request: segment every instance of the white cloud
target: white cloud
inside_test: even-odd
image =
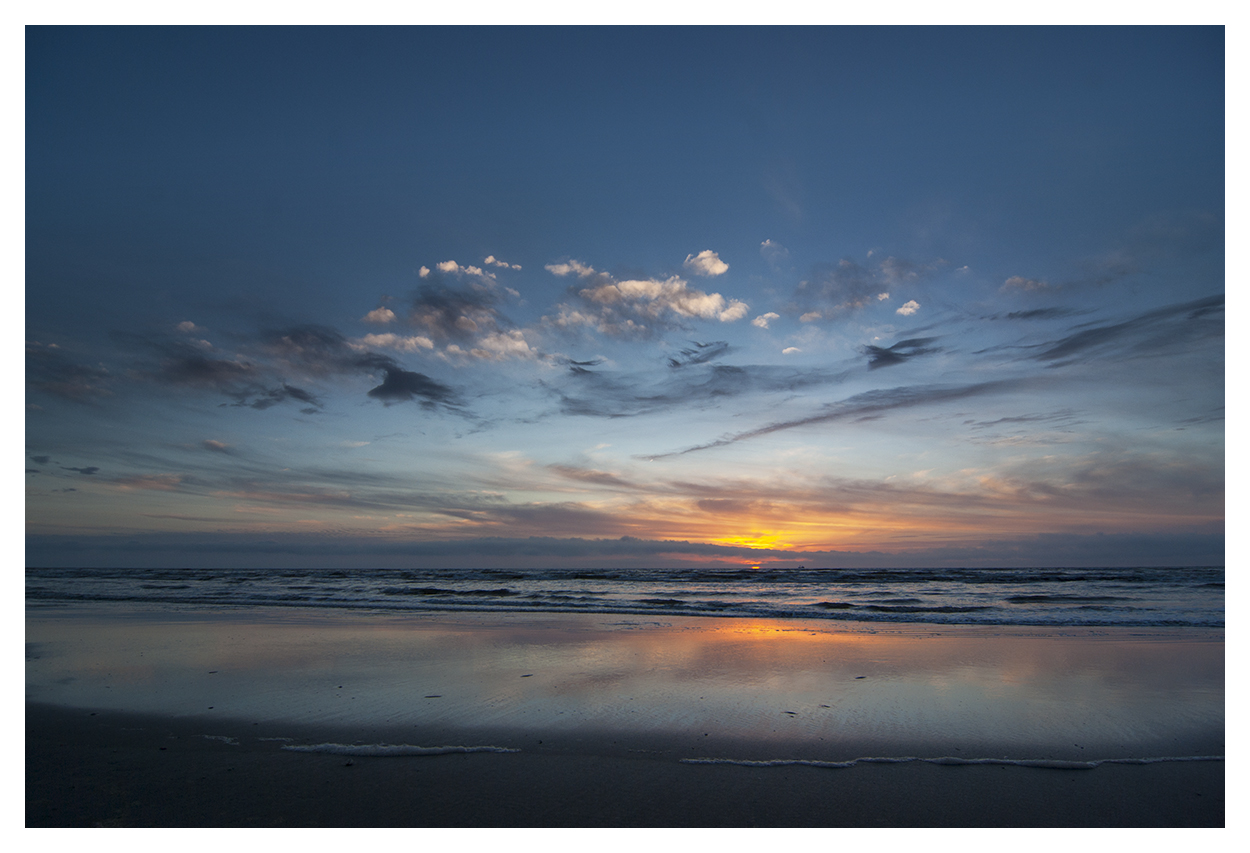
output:
[[[522,267],[518,264],[510,264],[504,261],[498,259],[492,255],[488,255],[484,260],[484,264],[491,266],[491,265],[507,269],[520,270]]]
[[[510,330],[487,335],[480,339],[470,352],[475,357],[491,360],[503,360],[509,358],[527,358],[534,357],[538,354],[526,343],[522,330]]]
[[[749,307],[746,303],[735,299],[731,299],[728,308],[716,315],[721,322],[734,322],[741,319],[747,315]]]
[[[369,445],[372,442],[366,441],[344,441],[340,443],[342,447],[355,448]]]
[[[732,322],[745,316],[748,310],[747,304],[738,300],[726,300],[723,295],[689,288],[686,281],[677,276],[661,281],[653,279],[603,283],[579,292],[585,298],[600,305],[628,307],[652,318],[658,318],[667,310],[683,317],[717,318],[724,322]]]
[[[495,274],[473,265],[461,265],[452,259],[435,265],[440,272],[459,275],[467,275],[478,278],[495,279]],[[419,271],[419,275],[423,278],[429,275],[429,270],[423,266]]]
[[[822,319],[822,314],[816,310],[811,312],[808,312],[800,316],[799,320],[803,323],[808,323]]]
[[[878,293],[877,297],[878,301],[884,301],[890,299],[890,295],[888,292]]]
[[[580,277],[587,277],[595,275],[596,271],[591,267],[576,260],[571,260],[566,263],[556,264],[549,264],[545,266],[547,270],[558,276],[566,276],[572,273],[576,273]]]
[[[721,260],[713,250],[704,250],[695,255],[688,255],[684,262],[684,267],[697,275],[706,276],[718,276],[729,270],[729,265]]]
[[[1021,276],[1014,276],[1007,279],[999,290],[1002,291],[1017,290],[1031,291],[1045,289],[1050,286],[1044,281],[1028,279]]]
[[[919,303],[914,300],[910,300],[898,309],[897,309],[896,313],[904,316],[909,316],[917,312],[920,307]]]
[[[181,332],[188,334],[198,331],[200,329],[192,321],[183,321],[177,325],[177,329]]]
[[[229,446],[223,442],[211,439],[203,440],[203,446],[207,449],[219,452],[226,452],[229,450]]]
[[[782,354],[791,354],[801,352],[801,349],[792,346],[786,348],[782,350]]]
[[[395,320],[396,316],[391,309],[384,307],[379,307],[368,313],[361,319],[365,322],[380,324],[386,324]]]
[[[415,352],[421,349],[433,349],[434,345],[430,338],[423,336],[403,336],[392,333],[384,333],[382,334],[369,334],[359,339],[360,344],[365,347],[387,348],[403,352]]]
[[[769,312],[755,318],[752,322],[752,325],[761,328],[769,329],[769,323],[773,320],[779,319],[779,315],[773,312]]]

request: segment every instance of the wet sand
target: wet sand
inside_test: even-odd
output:
[[[694,826],[731,827],[1199,827],[1224,826],[1224,762],[1106,765],[1089,770],[1057,770],[1007,766],[859,765],[849,768],[707,766],[680,763],[678,753],[643,755],[585,745],[562,752],[559,743],[545,748],[529,733],[494,733],[495,739],[523,745],[521,752],[402,757],[365,757],[293,752],[261,737],[290,737],[291,730],[217,720],[183,720],[32,705],[27,707],[26,762],[26,826],[305,827],[671,827]],[[351,741],[347,732],[305,730],[303,737]],[[205,731],[237,740],[237,745],[204,737]]]
[[[1223,760],[1090,765],[1077,770],[1002,764],[860,763],[846,768],[689,763],[689,759],[844,761],[867,757],[1088,761],[1223,755],[1223,636],[1189,632],[972,630],[906,627],[870,633],[845,626],[707,619],[628,625],[591,616],[426,615],[399,619],[367,614],[152,613],[88,608],[27,615],[26,789],[28,826],[279,826],[592,827],[1223,826]],[[494,747],[503,751],[385,757],[368,754],[377,744]],[[351,755],[283,749],[326,743],[361,746]]]

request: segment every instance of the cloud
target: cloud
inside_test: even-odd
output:
[[[34,389],[69,400],[82,403],[112,394],[105,386],[112,378],[108,370],[101,364],[93,366],[76,363],[56,344],[45,345],[37,341],[26,341],[26,382]]]
[[[1072,309],[1057,307],[1012,312],[1007,314],[1006,318],[1010,320],[1042,320],[1055,319],[1080,313]]]
[[[563,277],[573,274],[583,278],[590,277],[596,275],[596,271],[591,267],[576,260],[569,260],[567,263],[549,264],[545,266],[547,270],[558,276]]]
[[[640,338],[652,335],[657,329],[679,327],[684,320],[698,319],[734,322],[745,317],[749,309],[745,302],[691,288],[685,280],[675,275],[667,279],[635,279],[618,281],[606,274],[598,274],[596,283],[577,290],[576,295],[586,304],[581,308],[561,304],[556,318],[545,317],[544,321],[559,328],[588,327],[612,336]]]
[[[90,476],[94,475],[101,469],[97,466],[79,467],[73,467],[61,466],[63,470],[73,471],[83,475]]]
[[[177,330],[183,333],[188,334],[194,333],[201,330],[194,322],[188,321],[183,321],[176,326]]]
[[[366,347],[375,347],[387,349],[392,349],[403,352],[416,352],[422,350],[430,350],[434,348],[434,342],[427,336],[405,336],[392,333],[383,333],[381,334],[369,334],[359,339],[359,344]]]
[[[47,465],[50,461],[50,456],[44,455],[40,455],[38,456],[31,456],[30,459],[36,463],[42,465]]]
[[[562,412],[571,415],[608,418],[634,417],[684,407],[715,405],[725,400],[751,393],[786,393],[843,382],[851,372],[758,365],[737,366],[729,365],[691,364],[674,371],[658,383],[641,381],[632,376],[577,367],[571,369],[564,384],[544,383],[560,398]]]
[[[787,347],[782,350],[782,354],[784,355],[797,353],[802,351],[799,348],[791,346],[792,347]]]
[[[1005,280],[1004,284],[1000,288],[1000,292],[1006,292],[1014,290],[1027,291],[1035,291],[1049,289],[1050,285],[1045,281],[1030,279],[1020,276],[1012,276]]]
[[[752,325],[761,328],[768,329],[771,321],[774,320],[779,319],[779,315],[773,312],[769,312],[758,316],[752,320]]]
[[[919,303],[914,300],[910,300],[895,311],[898,315],[909,316],[914,314],[918,311],[920,307]]]
[[[918,356],[941,352],[940,348],[927,346],[938,338],[929,337],[904,340],[896,343],[887,349],[871,345],[863,347],[862,352],[870,357],[868,365],[869,369],[891,366],[899,364]]]
[[[230,453],[230,446],[218,440],[207,439],[202,442],[203,447],[211,451],[225,453]]]
[[[495,280],[495,274],[473,265],[460,265],[453,259],[435,264],[435,268],[442,273],[473,278]],[[428,272],[420,277],[427,277]]]
[[[499,301],[499,294],[493,288],[477,283],[469,288],[455,287],[437,283],[423,284],[412,298],[409,322],[423,329],[433,341],[452,340],[463,343],[471,339],[479,332],[487,333],[500,331],[507,323],[495,308]]]
[[[672,357],[668,359],[669,366],[675,369],[695,364],[703,364],[720,357],[730,351],[729,343],[722,341],[708,343],[693,342],[695,349],[682,349],[679,357]]]
[[[541,354],[528,344],[522,330],[514,330],[495,332],[479,338],[476,345],[468,350],[468,354],[481,359],[498,361],[510,358],[536,358]],[[453,345],[448,351],[461,350]]]
[[[818,311],[811,311],[803,314],[799,317],[800,323],[810,323],[822,319],[823,315]]]
[[[394,365],[383,367],[385,378],[381,384],[367,392],[368,396],[381,400],[387,404],[404,401],[417,401],[427,408],[439,404],[450,406],[457,406],[457,396],[451,388],[438,382],[423,374],[406,370]]]
[[[717,276],[723,274],[729,269],[729,265],[721,260],[716,252],[709,250],[704,250],[695,255],[688,255],[682,265],[693,274],[703,276]]]
[[[247,354],[231,358],[206,355],[183,341],[122,336],[160,354],[157,367],[134,374],[168,384],[219,393],[233,400],[232,406],[263,410],[285,402],[301,403],[304,414],[314,414],[324,406],[316,394],[291,382],[288,378],[323,380],[345,376],[383,377],[382,383],[369,391],[368,396],[388,402],[417,398],[430,403],[443,403],[458,411],[455,392],[426,376],[405,370],[393,357],[369,349],[369,344],[386,344],[403,351],[427,348],[418,336],[405,337],[388,333],[351,341],[331,326],[303,325],[262,331],[244,349]]]
[[[827,319],[859,310],[874,302],[888,300],[892,288],[914,284],[926,278],[945,266],[946,262],[940,259],[927,264],[921,264],[891,256],[872,267],[865,267],[850,259],[843,259],[835,265],[823,264],[814,268],[810,278],[801,282],[796,291],[796,300],[802,305],[820,304],[814,307]]]
[[[487,255],[483,263],[489,266],[493,266],[515,270],[520,270],[523,268],[518,264],[510,264],[498,259],[492,255]]]
[[[161,491],[173,491],[178,489],[183,479],[182,475],[170,474],[158,474],[154,475],[140,475],[115,479],[110,482],[124,490],[137,489]]]
[[[908,386],[868,391],[824,406],[822,410],[810,416],[773,423],[754,429],[728,435],[716,440],[682,450],[642,457],[651,460],[691,453],[724,446],[794,428],[837,421],[870,419],[895,410],[966,399],[1023,387],[1024,382],[1019,380],[997,380],[967,385],[923,386]]]
[[[379,307],[362,316],[362,321],[381,325],[389,323],[396,319],[395,313],[390,309],[386,307]]]
[[[430,568],[461,567],[544,570],[554,565],[581,568],[703,564],[738,569],[744,557],[756,564],[796,565],[850,569],[957,567],[1027,567],[1046,565],[1073,567],[1223,565],[1226,539],[1222,533],[1149,531],[1087,534],[1057,533],[1006,537],[977,544],[885,552],[878,550],[784,550],[671,539],[565,537],[491,537],[429,540],[295,533],[238,534],[227,536],[192,533],[143,533],[124,536],[31,534],[25,539],[29,563],[45,566],[81,566],[86,561],[104,567],[166,567],[172,561],[190,567],[303,567],[382,566]]]
[[[1158,355],[1192,342],[1222,337],[1224,329],[1223,319],[1224,299],[1223,294],[1189,302],[1172,305],[1144,313],[1123,322],[1085,328],[1057,341],[1045,345],[1043,351],[1032,356],[1037,360],[1053,362],[1052,366],[1069,363],[1084,354],[1106,350],[1122,343],[1128,343],[1127,353],[1135,356]]]

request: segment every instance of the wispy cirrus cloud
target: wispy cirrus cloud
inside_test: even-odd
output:
[[[728,435],[716,440],[684,449],[643,457],[652,460],[687,454],[716,448],[794,428],[838,421],[869,419],[891,411],[932,404],[966,399],[1018,388],[1023,384],[1018,380],[995,380],[986,382],[962,385],[908,386],[874,390],[854,395],[843,400],[827,404],[814,414],[800,418],[772,423],[761,427]]]

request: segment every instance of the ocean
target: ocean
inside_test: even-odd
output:
[[[176,569],[124,568],[26,569],[26,607],[43,608],[86,602],[141,604],[176,610],[208,608],[290,608],[398,612],[568,612],[654,616],[706,616],[921,624],[1077,627],[1224,627],[1224,567],[843,569],[802,567],[795,569],[557,569],[535,570],[465,569],[398,570],[390,569]]]

